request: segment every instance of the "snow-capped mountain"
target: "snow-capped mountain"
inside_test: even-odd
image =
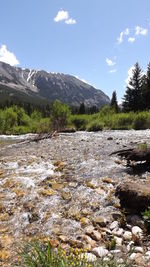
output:
[[[36,99],[44,99],[48,100],[52,102],[56,99],[58,99],[64,103],[74,106],[79,106],[83,102],[88,106],[95,106],[100,107],[104,105],[109,103],[110,101],[109,97],[100,90],[96,89],[92,86],[82,81],[71,75],[62,74],[58,73],[49,73],[45,71],[39,71],[19,68],[17,67],[13,67],[5,63],[0,62],[0,92],[1,94],[6,92],[11,98],[15,95],[27,96]]]

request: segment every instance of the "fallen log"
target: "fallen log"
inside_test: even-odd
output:
[[[110,156],[112,155],[116,155],[118,156],[122,159],[123,159],[127,160],[127,164],[129,165],[131,164],[132,166],[132,162],[137,162],[135,163],[139,162],[141,163],[146,162],[148,165],[150,162],[150,147],[146,147],[145,149],[141,149],[138,147],[136,148],[131,148],[119,150],[111,153]]]
[[[57,131],[53,131],[55,132],[45,133],[41,133],[36,136],[35,137],[28,140],[28,142],[38,142],[45,139],[49,139],[57,135]]]

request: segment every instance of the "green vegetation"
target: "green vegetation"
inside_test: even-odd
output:
[[[126,130],[133,129],[137,130],[150,128],[150,111],[135,112],[121,113],[116,112],[114,108],[109,106],[103,107],[98,113],[92,114],[78,114],[72,115],[69,107],[65,104],[63,104],[59,101],[55,101],[52,106],[50,115],[48,117],[44,117],[40,111],[34,110],[29,116],[26,111],[22,108],[17,106],[12,106],[4,109],[0,109],[0,134],[22,134],[31,132],[34,133],[44,133],[49,132],[52,130],[62,131],[66,129],[74,128],[80,131],[98,131],[110,129],[117,130]]]
[[[11,106],[13,107],[5,108],[4,110],[0,110],[0,134],[22,134],[32,132],[34,133],[45,132],[49,131],[50,127],[50,119],[48,118],[43,118],[41,117],[41,113],[39,112],[34,111],[30,116],[25,113],[24,109],[16,106]]]
[[[145,227],[148,233],[150,233],[150,207],[148,207],[148,209],[143,212],[142,215],[144,221]]]
[[[65,127],[67,127],[69,123],[69,118],[71,114],[70,110],[68,105],[62,103],[58,100],[57,100],[53,103],[52,107],[51,118],[52,129],[55,130],[59,131],[65,129]]]
[[[137,145],[137,149],[142,152],[146,151],[144,152],[146,152],[148,148],[147,143],[142,143]]]
[[[100,259],[94,262],[88,262],[88,259],[85,252],[80,249],[70,249],[67,253],[63,250],[59,249],[52,250],[52,249],[49,243],[47,245],[43,244],[35,243],[33,244],[29,244],[26,246],[21,254],[21,262],[17,263],[22,267],[71,267],[69,266],[76,267],[115,267],[122,266],[127,267],[131,267],[133,266],[129,263],[125,262],[122,264],[117,264],[114,258],[107,260],[109,261],[100,260]]]

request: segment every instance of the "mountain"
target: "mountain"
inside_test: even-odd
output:
[[[102,106],[110,103],[110,99],[105,93],[82,81],[73,76],[59,73],[49,73],[45,71],[41,71],[25,69],[9,66],[11,65],[1,62],[0,63],[0,98],[3,99],[9,97],[10,99],[17,98],[21,100],[26,100],[26,102],[35,102],[46,101],[52,102],[57,99],[72,106],[79,106],[83,101],[85,105],[90,107],[93,106],[101,107]]]

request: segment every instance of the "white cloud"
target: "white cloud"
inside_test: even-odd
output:
[[[127,74],[128,74],[126,81],[125,79],[126,85],[129,85],[129,82],[133,75],[133,71],[135,70],[135,66],[134,65],[130,67]]]
[[[63,10],[59,10],[55,18],[54,19],[55,22],[59,22],[64,21],[66,24],[71,25],[76,24],[76,20],[72,18],[70,18],[68,11]]]
[[[67,24],[76,24],[76,20],[71,18],[70,18],[64,22]]]
[[[129,37],[128,40],[128,42],[133,43],[135,40],[135,38],[133,37]]]
[[[119,37],[117,38],[118,44],[121,44],[123,41],[124,34],[125,36],[129,35],[130,31],[129,28],[126,28],[125,30],[121,32]]]
[[[130,79],[133,77],[133,73],[136,67],[134,66],[136,65],[132,65],[129,69],[127,73],[128,75],[126,80],[125,81],[126,85],[130,87],[131,88],[133,87],[130,85],[129,84]],[[141,74],[141,76],[146,74],[146,71],[142,71]]]
[[[12,66],[19,65],[19,62],[15,55],[7,49],[7,46],[3,44],[2,46],[1,44],[0,51],[0,61],[4,62],[11,65]]]
[[[145,28],[139,27],[141,26],[136,26],[135,29],[135,34],[137,35],[141,35],[146,36],[148,32],[149,31]]]
[[[117,69],[113,69],[109,71],[109,73],[113,73],[117,72]]]
[[[117,63],[116,62],[111,60],[112,59],[106,58],[106,62],[108,66],[113,66]]]
[[[60,10],[59,10],[55,18],[54,19],[55,22],[59,22],[64,20],[68,20],[69,16],[68,11]]]

